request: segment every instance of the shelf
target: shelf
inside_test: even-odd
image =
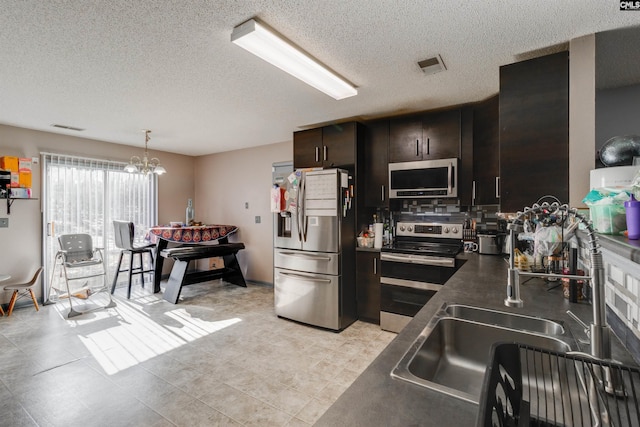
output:
[[[36,198],[22,198],[8,197],[6,198],[7,202],[7,215],[11,214],[10,213],[10,209],[12,205],[15,200],[39,200]]]

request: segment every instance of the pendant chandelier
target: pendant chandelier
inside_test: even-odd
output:
[[[166,173],[166,169],[161,165],[159,159],[155,158],[149,159],[148,152],[148,143],[150,139],[149,134],[152,130],[144,130],[145,134],[145,146],[143,158],[136,156],[132,156],[129,163],[125,166],[124,170],[130,173],[138,172],[148,176],[149,173],[153,173],[160,175]]]

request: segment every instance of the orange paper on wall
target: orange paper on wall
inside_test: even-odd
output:
[[[1,157],[0,158],[0,169],[8,170],[9,171],[14,172],[18,172],[19,168],[19,166],[18,157],[10,156],[3,156]]]
[[[19,179],[18,181],[20,189],[21,188],[31,188],[32,186],[32,173],[29,169],[28,171],[27,172],[26,170],[18,172]]]

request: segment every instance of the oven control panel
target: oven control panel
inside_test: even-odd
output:
[[[429,237],[447,238],[456,239],[462,239],[463,235],[463,225],[455,223],[432,223],[398,222],[396,225],[396,236]]]

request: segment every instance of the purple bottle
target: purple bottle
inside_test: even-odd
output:
[[[628,235],[628,239],[633,240],[640,239],[640,202],[636,200],[632,193],[630,200],[624,203],[626,213],[627,231]]]

